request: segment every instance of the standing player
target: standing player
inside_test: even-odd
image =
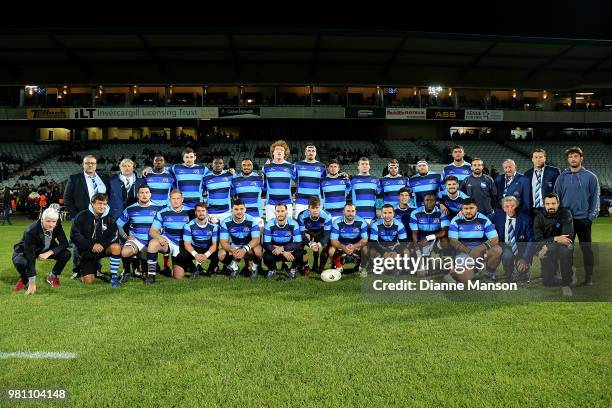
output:
[[[206,260],[210,261],[206,272],[206,276],[211,276],[218,264],[218,255],[217,251],[218,235],[218,225],[208,221],[208,214],[204,203],[196,203],[195,214],[196,218],[192,220],[184,226],[183,233],[183,242],[185,250],[192,255],[196,262],[196,270],[191,273],[191,279],[195,279],[199,272],[203,271],[203,265]]]
[[[162,154],[158,154],[154,157],[152,170],[144,176],[145,182],[148,185],[151,192],[151,200],[154,204],[165,207],[165,206],[169,205],[170,192],[175,182],[175,178],[165,167],[165,159]],[[169,254],[163,254],[164,270],[169,276],[171,274],[168,267],[170,258]]]
[[[297,268],[301,267],[303,259],[303,252],[302,248],[303,244],[299,226],[296,221],[290,218],[288,214],[286,205],[278,202],[275,206],[275,217],[266,223],[264,230],[264,239],[263,243],[264,249],[263,260],[268,269],[267,279],[272,279],[278,272],[276,265],[278,261],[285,262],[291,262],[289,274],[290,279],[295,279],[297,274]]]
[[[494,213],[494,209],[497,205],[498,192],[495,182],[490,176],[483,173],[484,165],[483,161],[477,157],[472,160],[472,174],[460,182],[460,190],[462,191],[475,200],[479,212],[483,214],[492,220]]]
[[[144,185],[138,191],[138,202],[133,204],[125,209],[120,217],[116,222],[119,234],[125,242],[121,251],[122,258],[129,258],[137,256],[146,257],[146,250],[149,240],[149,231],[152,224],[157,213],[162,207],[156,205],[151,202],[151,194],[148,186]],[[144,284],[151,284],[155,282],[155,275],[147,275]],[[128,271],[124,271],[122,278],[122,282],[126,282],[129,277]],[[129,225],[129,236],[124,229],[124,225]]]
[[[356,214],[356,209],[354,204],[345,204],[343,217],[337,219],[333,222],[330,237],[330,241],[329,256],[332,262],[332,266],[343,272],[343,265],[349,263],[354,263],[355,266],[353,271],[358,270],[361,259],[361,250],[368,241],[368,224],[364,219]]]
[[[369,159],[366,157],[360,157],[358,164],[359,174],[352,177],[351,181],[352,187],[352,203],[355,207],[357,216],[361,217],[368,225],[376,216],[376,198],[382,191],[379,178],[369,175],[370,167]]]
[[[148,276],[153,276],[153,282],[155,277],[157,264],[157,253],[171,254],[173,266],[172,275],[175,279],[182,279],[187,265],[190,261],[189,256],[185,251],[181,251],[182,245],[183,228],[193,217],[193,211],[188,209],[183,206],[183,198],[181,192],[175,188],[170,194],[170,206],[158,211],[151,226],[149,233],[150,238],[147,249],[147,254]]]
[[[417,173],[410,178],[409,183],[415,198],[415,203],[416,207],[422,206],[425,195],[430,194],[434,194],[435,197],[440,189],[440,175],[429,171],[429,167],[427,161],[421,160],[416,164]]]
[[[273,161],[263,166],[263,172],[265,179],[265,187],[267,195],[266,212],[266,220],[269,221],[275,216],[275,204],[282,203],[287,206],[287,210],[290,217],[293,212],[292,195],[292,182],[296,180],[295,166],[287,161],[290,154],[289,146],[282,140],[278,140],[271,145],[270,151]]]
[[[495,227],[489,218],[478,212],[475,200],[470,198],[464,202],[461,213],[451,221],[448,234],[451,245],[458,252],[455,257],[456,263],[459,259],[466,260],[471,258],[473,261],[472,265],[478,264],[475,258],[481,258],[486,260],[487,275],[489,279],[493,279],[495,275],[495,271],[502,253],[502,250],[498,243],[499,239]],[[455,268],[452,274],[445,275],[444,279],[449,282],[454,282],[453,277],[461,282],[466,283],[474,277],[474,267],[466,267],[462,269]]]
[[[263,222],[262,220],[263,214],[262,194],[264,186],[264,182],[262,176],[253,172],[253,163],[251,159],[244,159],[241,164],[242,174],[233,176],[232,183],[232,190],[231,194],[233,198],[244,202],[246,207],[246,213],[256,219],[261,230],[263,228]]]
[[[183,205],[188,209],[193,210],[198,202],[202,201],[203,194],[202,189],[202,182],[205,176],[209,174],[210,170],[206,166],[195,164],[196,158],[196,152],[191,148],[187,148],[183,150],[183,159],[184,163],[173,165],[170,169],[170,173],[175,179],[175,183],[174,188],[180,190],[183,196]]]
[[[472,174],[471,163],[464,161],[464,150],[462,146],[458,145],[453,146],[452,151],[453,162],[443,168],[442,180],[451,175],[456,176],[460,183]]]
[[[151,192],[151,200],[154,204],[166,206],[169,204],[170,191],[175,183],[175,179],[165,167],[165,159],[163,155],[158,154],[154,157],[152,170],[145,176],[145,183],[148,185]]]
[[[324,210],[330,214],[333,220],[343,215],[344,206],[346,205],[346,196],[351,190],[351,181],[346,177],[340,173],[340,166],[338,160],[333,159],[328,163],[327,174],[321,182],[321,189],[323,196],[324,206]]]
[[[394,218],[398,220],[402,223],[406,230],[408,235],[408,240],[411,241],[412,239],[412,235],[413,234],[409,233],[410,229],[409,225],[410,221],[411,212],[415,209],[411,207],[410,208],[411,192],[409,188],[403,188],[399,190],[399,202],[398,206],[394,211]]]
[[[321,181],[326,175],[326,169],[324,164],[315,159],[317,151],[315,145],[310,143],[306,147],[305,154],[306,160],[295,163],[295,170],[297,181],[297,185],[295,209],[296,218],[302,211],[307,210],[309,198],[314,196],[321,199]]]
[[[205,176],[202,181],[202,189],[203,193],[207,193],[207,211],[213,223],[217,223],[231,215],[231,196],[232,174],[223,170],[224,166],[223,158],[216,156],[213,160],[213,168],[212,172]]]
[[[395,159],[390,159],[388,165],[389,173],[384,177],[380,179],[381,187],[382,188],[384,204],[391,204],[394,209],[398,207],[399,201],[399,190],[400,190],[409,186],[409,182],[407,178],[399,174],[399,162]]]
[[[440,209],[451,221],[461,210],[463,202],[470,196],[459,190],[459,182],[456,176],[448,176],[445,181],[445,189],[437,193],[437,198],[440,205]]]
[[[328,213],[321,209],[321,203],[319,197],[313,196],[309,198],[308,209],[303,211],[298,215],[297,219],[302,237],[303,244],[311,249],[313,253],[313,272],[320,273],[327,261],[327,247],[332,224],[332,218]],[[303,259],[304,267],[304,277],[308,277],[310,273],[308,265],[308,254],[304,251]]]
[[[247,266],[250,270],[252,280],[257,278],[262,256],[262,248],[260,244],[260,231],[256,220],[246,213],[245,203],[239,200],[235,200],[232,205],[232,216],[227,218],[220,223],[220,247],[218,255],[219,261],[229,266],[230,272],[230,279],[236,278],[240,271],[238,264],[241,260],[245,259],[245,269]]]

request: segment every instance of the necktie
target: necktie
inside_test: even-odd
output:
[[[516,255],[518,251],[518,249],[516,241],[515,234],[511,218],[508,218],[508,235],[507,240],[511,247],[511,249],[514,255]]]
[[[511,183],[512,179],[511,177],[506,177],[505,180],[504,197],[508,194],[507,193],[508,185]]]
[[[97,194],[98,192],[98,187],[97,185],[95,176],[90,176],[91,182],[92,180],[93,191],[93,195]]]
[[[535,170],[536,179],[535,196],[534,205],[537,209],[538,208],[542,207],[541,200],[542,177],[541,171]]]

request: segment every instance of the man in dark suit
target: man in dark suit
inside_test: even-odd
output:
[[[543,209],[544,197],[548,194],[553,192],[554,186],[557,179],[560,174],[560,169],[556,167],[546,165],[546,152],[542,149],[537,149],[532,152],[532,162],[534,167],[525,172],[525,177],[528,179],[530,188],[531,212],[532,219],[535,216],[535,212]]]
[[[68,241],[59,221],[59,212],[53,208],[48,208],[43,213],[41,219],[29,225],[25,230],[22,238],[14,247],[14,252],[12,258],[13,263],[20,275],[20,279],[15,286],[14,291],[20,291],[28,286],[26,294],[33,294],[37,291],[36,282],[36,271],[35,266],[36,260],[42,261],[53,258],[57,262],[45,280],[53,287],[60,287],[59,276],[70,258],[70,253],[68,249]]]
[[[521,211],[529,215],[530,203],[530,189],[528,180],[523,174],[516,172],[516,165],[514,161],[510,159],[506,159],[503,163],[504,174],[498,175],[496,181],[497,192],[500,199],[509,196],[513,196],[518,200]],[[497,208],[501,208],[499,202]]]
[[[519,274],[518,281],[528,281],[533,252],[534,244],[533,226],[529,217],[526,213],[519,211],[519,203],[515,196],[509,195],[502,199],[502,211],[495,212],[494,222],[500,241],[504,243],[501,260],[507,282],[512,282],[512,277],[515,267]]]
[[[109,198],[110,214],[114,219],[118,219],[121,215],[124,209],[138,201],[137,193],[140,187],[145,184],[144,179],[139,177],[134,171],[135,163],[130,159],[123,159],[120,164],[120,173],[109,178],[110,191]]]
[[[71,175],[65,189],[64,195],[65,205],[72,220],[81,211],[88,209],[92,197],[98,193],[109,193],[110,187],[109,178],[105,175],[96,173],[97,163],[96,158],[92,155],[86,155],[83,160],[83,164],[84,172]]]
[[[97,159],[92,155],[88,155],[83,158],[83,166],[84,172],[71,175],[65,189],[64,196],[65,206],[71,219],[75,218],[79,212],[88,209],[91,202],[91,198],[95,195],[101,193],[109,194],[110,186],[108,176],[96,173],[97,165]],[[78,275],[79,266],[78,264],[79,260],[76,256],[76,250],[73,253],[73,278]]]

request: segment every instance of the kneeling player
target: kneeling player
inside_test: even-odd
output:
[[[486,260],[487,275],[493,278],[503,250],[498,243],[498,235],[494,226],[488,217],[477,211],[476,201],[472,198],[468,198],[464,202],[460,214],[451,221],[448,234],[451,244],[458,252],[455,259],[457,266],[451,275],[447,275],[443,278],[449,282],[454,281],[453,277],[460,282],[466,283],[474,277],[474,265],[478,265],[478,260],[482,263]]]
[[[328,242],[332,224],[332,217],[325,211],[321,209],[321,202],[319,198],[315,196],[310,196],[308,203],[308,208],[300,213],[297,218],[298,223],[302,237],[303,244],[311,249],[313,253],[313,272],[320,273],[327,261]],[[310,270],[308,266],[308,253],[304,251],[303,259],[304,269],[303,271],[304,277],[308,277]]]
[[[172,276],[177,279],[182,279],[185,273],[185,269],[191,264],[191,256],[185,250],[182,244],[183,228],[193,217],[193,211],[183,206],[183,198],[182,193],[178,190],[173,190],[170,194],[170,206],[157,212],[149,232],[150,238],[147,248],[147,256],[148,276],[155,277],[157,265],[157,253],[170,254],[172,258]]]
[[[138,256],[146,262],[147,252],[147,248],[149,240],[149,231],[156,215],[163,207],[153,204],[150,199],[151,195],[149,187],[145,185],[140,187],[138,191],[138,202],[127,207],[117,221],[118,233],[125,242],[121,251],[122,258],[130,258]],[[146,284],[151,284],[155,282],[155,274],[148,274],[144,282]],[[125,270],[122,277],[122,282],[127,281],[129,274]],[[125,233],[124,227],[127,223],[129,226],[129,235]]]
[[[219,241],[221,248],[218,253],[219,261],[228,266],[230,270],[229,279],[237,278],[236,277],[240,271],[238,264],[241,260],[245,260],[245,268],[249,268],[252,280],[257,278],[262,256],[262,248],[260,244],[260,230],[257,220],[253,217],[247,214],[245,205],[242,200],[235,200],[232,205],[232,216],[226,218],[220,224],[220,236]]]
[[[394,257],[401,252],[407,253],[407,247],[402,251],[400,251],[400,243],[407,243],[408,239],[406,230],[401,221],[394,218],[394,210],[392,204],[384,204],[381,212],[382,218],[372,223],[370,230],[369,258],[380,257],[389,258]],[[369,268],[370,261],[364,269],[365,273]]]
[[[360,264],[362,247],[367,244],[368,238],[368,223],[361,217],[356,215],[356,207],[352,204],[346,204],[344,208],[343,216],[337,219],[333,222],[330,236],[330,247],[328,253],[332,261],[332,266],[343,272],[343,264],[354,263],[353,272],[358,269]]]
[[[218,224],[209,223],[207,210],[204,203],[197,203],[195,209],[195,216],[197,217],[184,226],[183,233],[183,244],[186,251],[192,255],[196,262],[196,270],[191,273],[191,279],[195,279],[199,273],[203,271],[203,264],[208,260],[210,261],[206,272],[206,276],[211,276],[218,264],[217,244],[218,240]]]
[[[71,240],[76,248],[79,261],[77,271],[83,283],[90,284],[95,281],[98,261],[105,257],[110,257],[111,285],[116,286],[120,285],[117,275],[121,259],[121,247],[118,241],[117,225],[114,219],[109,213],[108,198],[106,194],[98,193],[92,197],[89,209],[81,211],[72,222],[70,234]]]
[[[290,268],[289,279],[296,279],[296,269],[301,266],[303,261],[302,238],[299,225],[293,219],[289,218],[287,211],[287,206],[283,203],[277,203],[275,206],[275,218],[267,222],[264,228],[264,245],[265,251],[263,255],[264,262],[268,269],[267,279],[271,279],[278,273],[276,265],[280,261],[284,263],[286,261],[292,263]]]

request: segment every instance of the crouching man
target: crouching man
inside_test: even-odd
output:
[[[72,223],[70,234],[71,239],[77,250],[78,266],[77,273],[84,284],[91,284],[95,281],[98,261],[105,257],[110,257],[111,286],[116,286],[120,285],[117,275],[121,259],[121,247],[118,241],[118,232],[115,220],[109,213],[108,198],[106,194],[98,193],[92,197],[89,209],[79,212]]]
[[[18,282],[13,289],[17,292],[27,287],[26,295],[34,294],[37,290],[36,281],[36,270],[35,265],[37,260],[42,261],[53,259],[57,261],[45,281],[54,287],[60,287],[59,276],[70,258],[71,254],[68,249],[68,241],[59,221],[59,213],[54,208],[48,208],[43,213],[41,219],[29,225],[25,230],[21,239],[14,247],[12,261],[20,276]]]

